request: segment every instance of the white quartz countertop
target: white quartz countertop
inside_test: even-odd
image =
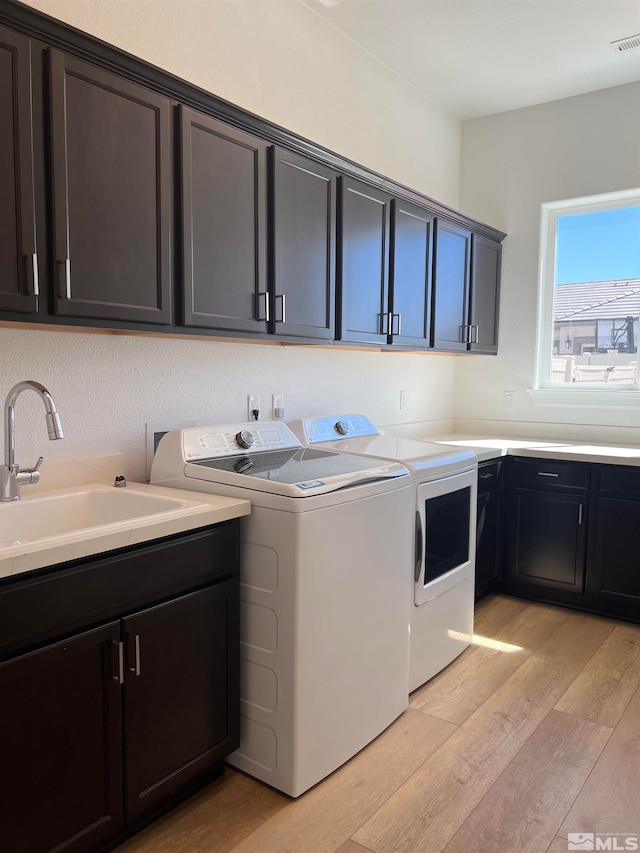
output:
[[[475,452],[480,463],[507,455],[515,455],[528,457],[640,466],[640,435],[638,446],[615,446],[532,439],[450,433],[445,435],[425,436],[425,440],[451,445],[467,447]]]
[[[197,529],[249,514],[251,509],[249,501],[131,482],[122,490],[98,483],[80,485],[54,490],[24,492],[20,501],[0,505],[0,579],[164,537]],[[128,505],[144,505],[129,516]],[[100,513],[102,506],[116,507],[115,511]],[[136,500],[136,495],[160,499],[147,501]],[[122,507],[114,493],[122,493]]]

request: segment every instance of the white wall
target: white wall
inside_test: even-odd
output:
[[[446,430],[453,411],[453,359],[430,356],[247,345],[183,340],[14,329],[0,329],[0,403],[15,382],[29,378],[43,382],[54,394],[64,422],[66,440],[48,444],[37,396],[25,393],[19,403],[17,461],[30,464],[40,453],[51,459],[122,450],[126,453],[126,475],[137,478],[144,475],[145,421],[197,417],[212,421],[245,419],[247,392],[260,392],[264,410],[272,392],[285,393],[286,417],[351,410],[363,411],[382,424],[444,419]],[[382,66],[304,5],[293,0],[189,2],[155,0],[32,0],[31,5],[189,80],[222,97],[457,208],[459,172],[459,124]],[[408,389],[408,405],[400,412],[399,390]]]
[[[477,356],[457,360],[455,374],[455,415],[458,430],[482,427],[486,430],[597,438],[615,437],[638,440],[640,423],[640,406],[631,409],[535,406],[526,391],[534,385],[540,210],[543,202],[621,190],[640,185],[640,84],[630,84],[541,105],[462,122],[461,210],[508,232],[503,251],[499,354],[495,359]],[[515,390],[514,409],[503,409],[503,391]]]

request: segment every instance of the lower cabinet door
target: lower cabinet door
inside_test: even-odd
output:
[[[126,816],[128,820],[158,805],[179,788],[211,771],[221,759],[239,746],[239,626],[237,580],[233,578],[134,615],[123,620],[125,635],[125,686],[124,695]]]
[[[596,525],[594,571],[594,594],[612,613],[626,616],[640,620],[640,501],[611,498],[598,498],[596,508]]]
[[[0,665],[0,749],[2,771],[0,775],[0,850],[10,852],[93,851],[122,824],[122,789],[121,688],[118,675],[118,644],[121,624],[117,622],[9,661]]]
[[[580,496],[515,488],[511,493],[510,515],[511,525],[510,576],[513,581],[577,593],[582,593],[584,588],[586,532],[586,496]]]
[[[477,510],[476,572],[475,577],[475,594],[476,600],[489,593],[494,587],[498,580],[502,564],[501,492],[491,492],[478,497]]]

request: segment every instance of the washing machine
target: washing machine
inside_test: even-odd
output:
[[[409,603],[410,640],[409,689],[413,691],[438,673],[464,651],[472,639],[474,615],[475,552],[477,481],[477,456],[468,449],[381,434],[365,415],[339,415],[306,418],[288,423],[294,433],[307,447],[328,449],[342,453],[370,458],[384,458],[404,465],[412,473],[413,499],[411,508],[410,557],[406,564],[406,571],[411,580],[411,593]]]
[[[303,447],[283,422],[230,424],[170,431],[160,441],[151,466],[151,483],[251,500],[251,514],[240,522],[241,538],[241,746],[227,759],[229,763],[293,797],[302,794],[369,743],[404,711],[408,703],[408,624],[406,603],[411,582],[404,568],[410,557],[412,486],[407,469],[400,463]]]

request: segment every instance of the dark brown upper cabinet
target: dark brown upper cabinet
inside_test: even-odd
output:
[[[390,291],[389,309],[390,317],[389,330],[391,343],[418,348],[428,348],[431,344],[432,255],[434,215],[416,205],[397,199],[392,204]]]
[[[160,324],[171,323],[171,247],[172,235],[171,192],[172,174],[169,99],[143,87],[52,49],[50,55],[51,168],[53,181],[53,210],[55,314],[64,316]]]
[[[0,26],[0,288],[0,310],[24,312],[35,312],[38,307],[38,261],[36,244],[31,99],[31,44],[29,39]]]
[[[322,340],[332,340],[335,329],[335,258],[337,189],[338,173],[308,159],[277,148],[271,148],[272,180],[272,280],[270,314],[272,323],[270,328],[276,333]]]
[[[470,318],[470,334],[469,351],[478,353],[496,354],[498,349],[498,329],[499,295],[502,244],[485,236],[474,234],[472,241],[471,269]]]
[[[408,346],[414,348],[428,348],[430,344],[432,257],[434,215],[425,209],[347,179],[342,179],[341,276],[341,336],[343,340]]]
[[[266,333],[269,308],[266,278],[266,239],[267,143],[259,138],[188,108],[180,106],[181,145],[180,150],[181,174],[183,308],[183,325],[226,331]]]
[[[455,351],[466,351],[470,335],[468,315],[471,250],[472,235],[470,231],[458,225],[442,220],[436,220],[435,236],[434,283],[433,340],[435,349]]]
[[[339,231],[339,292],[338,309],[339,321],[337,338],[346,341],[387,344],[390,331],[388,306],[389,284],[389,251],[391,208],[391,198],[388,194],[346,177],[341,177],[341,225]]]
[[[440,350],[492,354],[497,353],[499,294],[501,247],[500,243],[456,224],[437,219],[434,276],[434,302],[433,331],[434,347]]]

